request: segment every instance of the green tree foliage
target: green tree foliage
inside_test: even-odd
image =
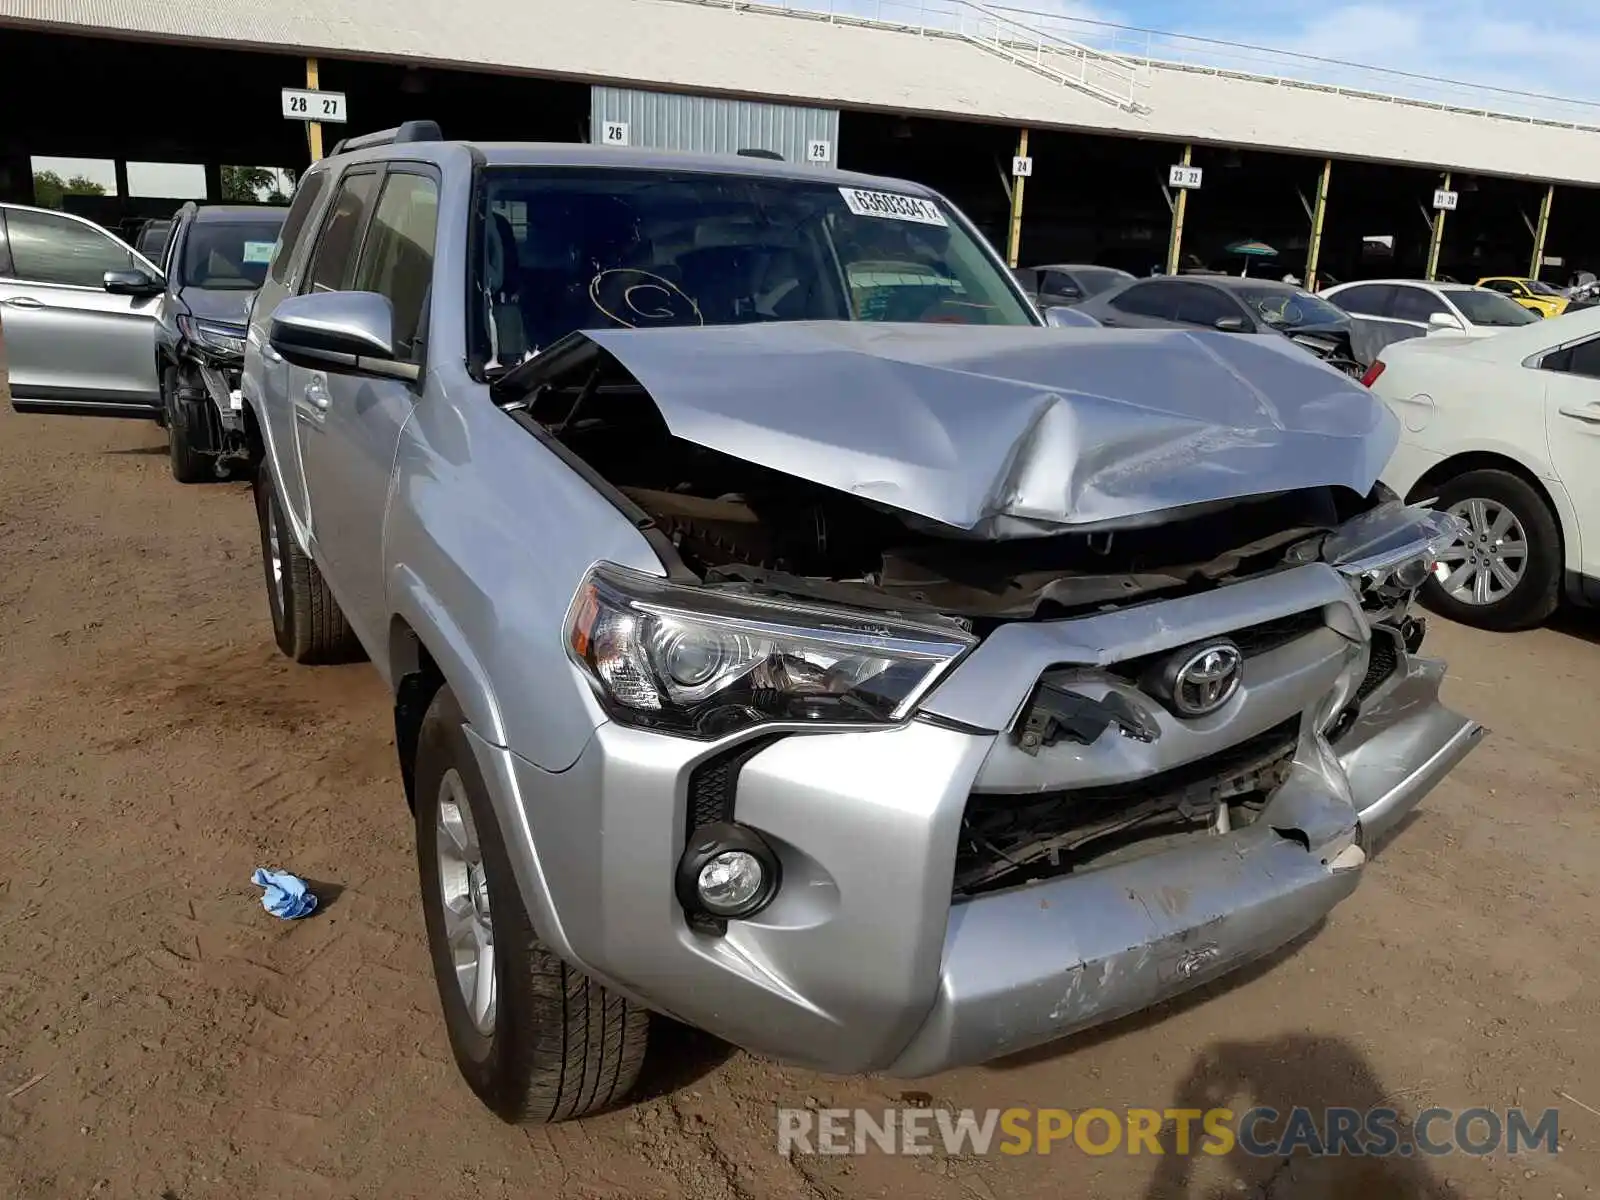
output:
[[[223,166],[221,170],[222,188],[222,200],[240,203],[287,203],[288,198],[282,189],[285,182],[292,188],[294,181],[293,171],[280,172],[264,167]]]
[[[64,180],[56,171],[44,170],[33,173],[33,185],[34,203],[40,207],[58,209],[62,207],[62,197],[68,195],[106,195],[105,186],[79,174]]]

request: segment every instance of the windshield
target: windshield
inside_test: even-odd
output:
[[[254,290],[262,285],[283,220],[283,212],[272,215],[237,221],[196,221],[188,232],[183,249],[182,285],[211,290]]]
[[[1073,272],[1086,296],[1095,296],[1133,280],[1134,276],[1127,272],[1112,268],[1092,267],[1078,267]]]
[[[1540,321],[1542,317],[1501,294],[1487,289],[1454,289],[1443,292],[1445,296],[1473,325],[1489,327],[1508,327],[1526,325]]]
[[[488,171],[484,185],[489,221],[481,245],[471,323],[476,359],[488,366],[508,366],[576,330],[814,320],[842,320],[1027,325],[1037,323],[1009,276],[987,252],[963,219],[935,201],[905,194],[845,188],[818,182],[658,170],[501,168]]]
[[[1342,323],[1348,321],[1348,314],[1334,305],[1307,292],[1273,288],[1238,287],[1233,289],[1235,295],[1268,324],[1278,328],[1299,328],[1307,326]]]
[[[1530,279],[1523,281],[1528,290],[1535,295],[1551,297],[1560,297],[1562,293],[1557,289],[1543,281]]]

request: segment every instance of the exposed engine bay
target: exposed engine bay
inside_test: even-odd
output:
[[[581,462],[635,506],[689,570],[708,583],[744,584],[762,591],[860,607],[958,617],[979,630],[1005,620],[1044,619],[1161,596],[1202,590],[1316,558],[1315,539],[1379,502],[1381,489],[1366,497],[1338,487],[1320,487],[1179,509],[1165,523],[1000,541],[975,541],[880,504],[675,438],[645,390],[619,363],[606,356],[542,385],[524,403],[513,406],[539,434]]]

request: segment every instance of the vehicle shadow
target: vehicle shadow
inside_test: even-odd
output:
[[[1548,621],[1547,626],[1550,630],[1594,644],[1600,645],[1600,611],[1573,607],[1568,605],[1560,608]]]
[[[1363,1114],[1384,1107],[1402,1114],[1406,1106],[1387,1091],[1361,1052],[1344,1038],[1297,1034],[1257,1041],[1226,1041],[1204,1048],[1172,1097],[1171,1108],[1205,1111],[1218,1108],[1232,1109],[1236,1121],[1252,1108],[1268,1107],[1281,1114],[1277,1121],[1263,1121],[1253,1127],[1258,1141],[1270,1143],[1283,1135],[1287,1115],[1295,1106],[1310,1110],[1319,1134],[1327,1133],[1326,1108],[1352,1108]],[[1237,1148],[1223,1157],[1199,1153],[1177,1154],[1177,1122],[1169,1122],[1159,1135],[1163,1152],[1143,1200],[1211,1200],[1248,1194],[1264,1200],[1450,1200],[1460,1195],[1453,1185],[1434,1176],[1422,1159],[1397,1152],[1384,1157],[1337,1154],[1256,1157]],[[1409,1130],[1395,1122],[1400,1143],[1409,1145]]]
[[[103,452],[112,456],[166,456],[169,452],[168,446],[164,443],[158,445],[138,446],[107,450]]]
[[[693,1085],[712,1073],[737,1052],[736,1047],[699,1030],[652,1013],[646,1059],[640,1078],[628,1101],[630,1105],[637,1105],[665,1097]]]

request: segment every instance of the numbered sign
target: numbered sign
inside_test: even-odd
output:
[[[832,150],[831,141],[817,139],[808,141],[807,152],[807,161],[814,164],[825,164],[832,161]]]
[[[1194,166],[1172,165],[1169,169],[1169,187],[1177,189],[1192,190],[1200,189],[1202,185],[1202,169]]]
[[[1458,204],[1458,193],[1452,190],[1436,189],[1433,194],[1433,208],[1442,211],[1455,211]]]
[[[608,121],[602,123],[601,140],[602,144],[611,146],[626,147],[630,145],[630,131],[628,122]]]
[[[1015,178],[1028,178],[1032,176],[1033,162],[1031,156],[1014,156],[1012,164],[1012,173]]]
[[[281,94],[282,114],[284,118],[311,122],[342,123],[347,122],[345,93],[317,90],[284,88]]]

